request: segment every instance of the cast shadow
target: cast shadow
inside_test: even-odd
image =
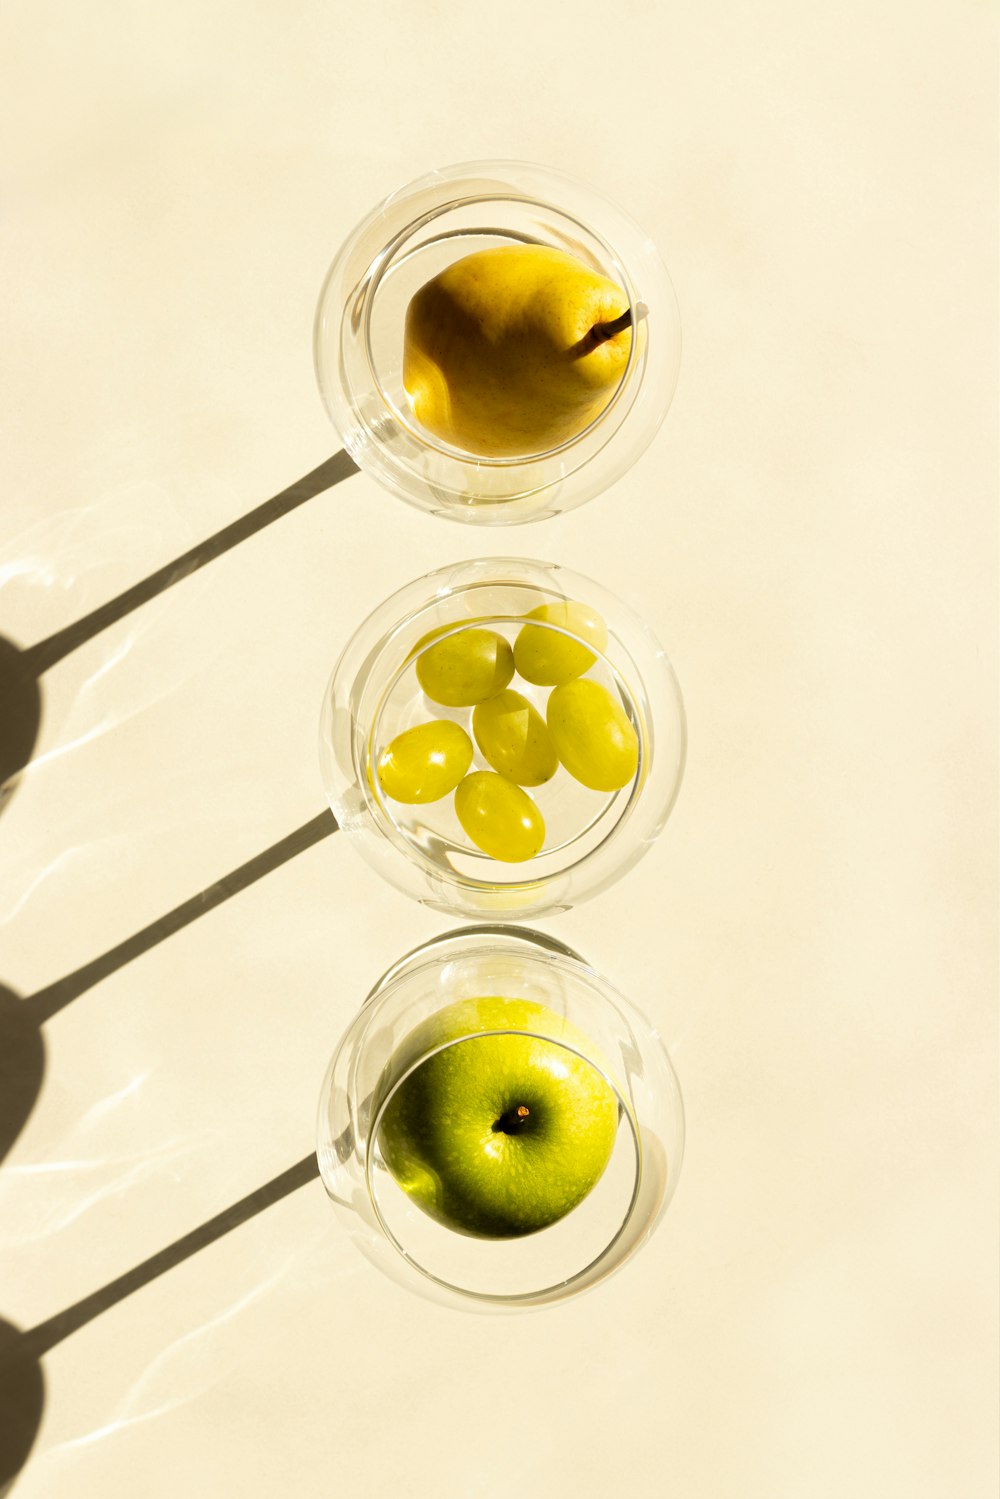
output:
[[[264,851],[97,958],[22,1000],[10,989],[0,985],[0,1161],[4,1157],[28,1119],[40,1092],[45,1070],[45,1042],[39,1027],[87,990],[337,830],[334,814],[327,809]]]
[[[30,762],[39,733],[44,703],[38,679],[50,668],[111,625],[270,524],[359,471],[346,452],[340,451],[290,486],[87,615],[31,647],[23,647],[0,635],[0,814],[12,794],[22,771]]]
[[[129,1271],[28,1331],[22,1331],[0,1318],[0,1475],[0,1499],[9,1492],[32,1449],[44,1411],[45,1385],[41,1360],[45,1353],[105,1311],[319,1176],[317,1156],[313,1153]]]

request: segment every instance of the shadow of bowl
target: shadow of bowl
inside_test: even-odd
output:
[[[22,1332],[6,1320],[0,1319],[0,1411],[4,1417],[0,1421],[0,1499],[9,1494],[31,1451],[41,1423],[45,1396],[44,1376],[38,1356]]]
[[[46,1053],[44,1040],[34,1008],[10,989],[0,985],[0,1161],[4,1158],[29,1117],[40,1092],[45,1070]]]
[[[7,638],[0,636],[0,813],[4,809],[14,790],[20,773],[30,761],[37,740],[41,720],[42,700],[37,674],[32,668],[29,654]]]

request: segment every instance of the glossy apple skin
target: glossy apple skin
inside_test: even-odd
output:
[[[446,1227],[468,1235],[493,1239],[518,1237],[539,1231],[565,1216],[585,1198],[603,1174],[613,1150],[619,1122],[619,1098],[598,1068],[568,1048],[594,1052],[586,1038],[552,1011],[532,1002],[493,996],[458,1002],[440,1012],[407,1039],[394,1068],[396,1075],[432,1045],[445,1047],[419,1064],[394,1092],[382,1118],[377,1141],[385,1163],[398,1183],[424,1212]],[[517,1118],[518,1107],[528,1111],[522,1121]],[[532,1028],[546,1035],[524,1034]]]

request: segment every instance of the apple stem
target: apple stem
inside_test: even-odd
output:
[[[492,1127],[492,1132],[502,1132],[509,1135],[518,1133],[523,1127],[530,1114],[530,1110],[523,1104],[510,1109],[496,1121]]]
[[[574,347],[572,352],[580,355],[584,355],[632,325],[633,321],[633,308],[630,306],[615,319],[605,322],[595,324]],[[638,303],[635,308],[635,319],[641,321],[647,314],[648,310],[644,304]]]

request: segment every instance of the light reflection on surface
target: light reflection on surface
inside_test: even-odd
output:
[[[195,538],[167,488],[150,482],[119,485],[101,501],[53,516],[0,547],[0,612],[16,637],[15,658],[30,660],[32,647],[50,643],[31,669],[41,689],[41,730],[4,830],[13,833],[14,854],[0,879],[0,921],[12,922],[3,978],[17,986],[8,995],[24,1018],[44,1010],[43,995],[80,976],[79,994],[112,973],[102,959],[129,961],[160,940],[141,902],[144,892],[157,912],[154,859],[175,847],[157,836],[191,822],[212,825],[230,816],[217,800],[196,799],[216,781],[212,742],[207,759],[197,732],[216,685],[205,670],[245,646],[246,610],[218,608],[218,587],[207,570],[194,579],[181,553]],[[17,1145],[21,1158],[0,1172],[0,1249],[28,1249],[15,1274],[33,1269],[45,1322],[56,1324],[65,1311],[101,1316],[114,1300],[86,1309],[101,1291],[134,1297],[134,1277],[174,1247],[166,1244],[178,1217],[199,1218],[211,1185],[245,1171],[248,1147],[245,1126],[199,1127],[201,1104],[215,1120],[209,1046],[186,1051],[174,1010],[162,1033],[132,1006],[125,1020],[113,1003],[145,998],[149,978],[137,970],[127,992],[97,997],[93,1024],[81,1012],[54,1036],[43,1107]],[[219,1284],[204,1322],[179,1336],[169,1293],[164,1325],[152,1320],[151,1341],[170,1340],[118,1399],[114,1382],[91,1388],[79,1420],[55,1421],[54,1439],[84,1423],[95,1428],[33,1459],[38,1467],[182,1407],[224,1379],[245,1357],[231,1331],[289,1275],[330,1228],[321,1210],[288,1249],[269,1240],[268,1272],[247,1290],[255,1264],[236,1252],[234,1277]],[[242,889],[278,864],[277,845],[215,882],[165,914],[169,918],[203,901],[206,912],[229,897],[223,882],[240,876]],[[131,596],[153,570],[185,580],[183,588],[132,604]],[[167,754],[158,728],[189,720],[195,751]],[[168,698],[163,712],[89,756],[86,747]],[[106,1259],[139,1259],[151,1236],[164,1247],[105,1286]],[[212,505],[211,485],[185,506],[202,536],[204,517],[233,509]],[[88,636],[73,630],[123,600],[132,611]],[[66,1278],[95,1288],[70,1308],[60,1307],[58,1287]],[[183,845],[162,882],[189,895]],[[47,1354],[83,1327],[80,1320],[40,1347]],[[222,741],[218,757],[232,773],[232,747]],[[72,492],[100,491],[85,473]],[[45,475],[45,487],[54,492],[60,476]],[[302,1291],[297,1272],[285,1296]],[[125,1354],[119,1389],[128,1382]]]
[[[92,1430],[60,1442],[34,1456],[33,1475],[44,1481],[48,1470],[81,1451],[121,1435],[137,1425],[156,1420],[194,1402],[246,1364],[248,1347],[252,1350],[258,1341],[253,1329],[237,1325],[246,1312],[273,1291],[278,1291],[291,1277],[299,1289],[309,1282],[308,1262],[331,1233],[331,1224],[325,1214],[316,1214],[312,1231],[297,1238],[295,1247],[285,1252],[269,1273],[213,1316],[169,1342],[149,1363],[118,1402],[111,1418]],[[323,1263],[323,1286],[340,1283],[367,1273],[361,1257],[347,1253],[334,1265]]]
[[[167,484],[154,483],[138,469],[142,459],[125,451],[90,464],[75,465],[72,473],[51,473],[37,486],[51,492],[95,496],[86,504],[64,508],[35,521],[0,543],[0,591],[9,592],[5,608],[25,621],[23,643],[27,646],[73,622],[172,554],[192,544],[192,529]],[[28,633],[28,621],[35,627]]]
[[[0,910],[0,920],[8,921],[20,913],[41,885],[51,876],[68,864],[80,851],[80,847],[71,847],[58,855],[30,878],[20,893],[5,910]]]
[[[38,485],[48,491],[100,496],[84,506],[63,510],[34,523],[0,545],[0,610],[7,653],[4,686],[8,733],[4,735],[3,773],[8,794],[27,777],[33,778],[72,749],[76,751],[175,690],[191,676],[191,652],[182,649],[168,623],[181,626],[185,612],[154,598],[106,630],[88,627],[95,607],[99,610],[171,556],[191,546],[191,527],[170,487],[136,472],[136,454],[127,449],[100,454],[71,475],[49,474]],[[203,649],[193,654],[199,668],[218,652],[209,632]],[[205,584],[197,580],[185,588],[187,608]],[[142,666],[130,661],[140,640],[144,641]],[[73,670],[59,670],[66,656],[73,656]]]
[[[203,1152],[206,1140],[201,1136],[193,1138],[177,1138],[127,1154],[88,1160],[79,1159],[5,1166],[0,1181],[0,1220],[9,1228],[17,1220],[18,1232],[0,1231],[0,1250],[15,1249],[62,1232],[101,1203],[145,1182],[175,1173],[166,1169]],[[44,1191],[37,1193],[27,1206],[18,1200],[18,1184],[48,1177]],[[115,1174],[87,1190],[86,1179],[109,1172]],[[17,1214],[11,1210],[17,1202]]]
[[[24,770],[23,777],[25,781],[36,776],[45,766],[62,757],[70,751],[76,750],[93,741],[132,715],[124,714],[116,718],[106,717],[68,742],[61,743],[48,750],[34,756],[31,762]]]
[[[85,1125],[90,1120],[96,1120],[101,1118],[134,1093],[150,1075],[152,1068],[138,1074],[116,1092],[99,1101],[90,1109],[81,1122]]]
[[[146,603],[137,613],[74,652],[73,691],[67,702],[67,670],[60,661],[42,676],[42,744],[24,771],[25,778],[38,773],[46,764],[112,730],[177,691],[207,667],[219,655],[221,631],[199,635],[196,653],[185,647],[186,629],[196,597],[204,593],[205,583],[197,578],[188,581],[183,601],[167,595]],[[57,736],[57,743],[43,743]]]

